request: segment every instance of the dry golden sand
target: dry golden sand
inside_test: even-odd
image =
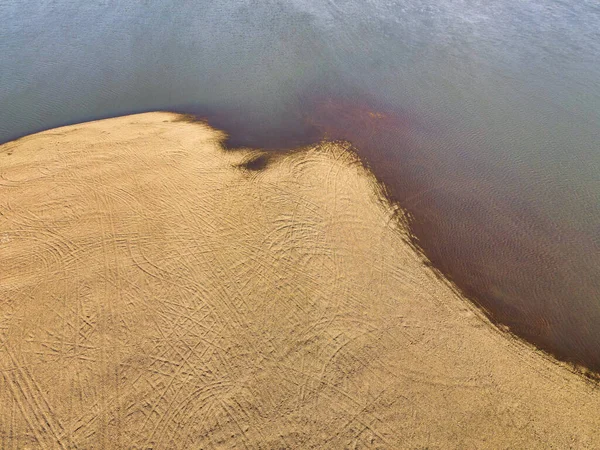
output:
[[[323,144],[272,159],[262,170],[248,170],[243,167],[257,152],[222,150],[222,135],[203,124],[188,122],[172,113],[150,113],[55,129],[3,145],[0,154],[0,448],[6,448],[538,448],[598,448],[600,444],[600,393],[596,386],[491,326],[471,305],[431,272],[405,239],[407,231],[395,220],[391,208],[378,197],[371,177],[343,145]]]

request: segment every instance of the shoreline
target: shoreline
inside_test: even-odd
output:
[[[0,145],[1,245],[0,266],[9,268],[0,284],[1,336],[0,364],[3,401],[0,424],[12,424],[0,433],[3,446],[107,443],[112,435],[117,447],[149,444],[159,447],[258,445],[339,447],[355,441],[367,446],[423,446],[496,448],[506,446],[591,448],[600,438],[600,394],[596,385],[537,349],[494,326],[475,305],[432,270],[410,241],[409,230],[396,219],[404,214],[381,197],[382,186],[347,144],[323,142],[287,153],[247,149],[225,150],[223,133],[174,113],[156,112],[66,126]]]
[[[323,140],[350,142],[364,166],[374,173],[388,202],[393,204],[411,219],[412,242],[416,249],[423,253],[440,276],[447,279],[485,315],[494,325],[567,365],[573,371],[595,381],[600,381],[600,357],[595,350],[599,335],[591,331],[586,334],[576,329],[590,329],[596,312],[583,297],[583,303],[578,304],[579,315],[569,310],[564,296],[569,293],[556,286],[559,297],[547,306],[540,304],[539,292],[530,289],[523,280],[514,280],[514,275],[498,270],[486,270],[483,277],[473,275],[479,268],[488,265],[496,252],[486,251],[487,247],[495,248],[486,233],[492,232],[497,240],[502,231],[488,229],[483,232],[474,230],[477,220],[469,222],[472,230],[480,234],[475,240],[463,234],[457,238],[452,231],[457,224],[455,216],[436,203],[440,201],[418,177],[409,181],[395,182],[403,176],[396,171],[389,171],[389,167],[402,166],[408,162],[409,169],[402,169],[402,173],[418,172],[419,166],[427,163],[426,158],[413,150],[413,133],[431,132],[432,127],[420,122],[405,111],[395,111],[388,105],[378,104],[366,97],[360,97],[356,104],[331,98],[321,103],[316,100],[307,100],[307,111],[301,127],[284,128],[285,132],[267,133],[263,130],[255,134],[247,124],[241,123],[239,118],[232,122],[226,114],[188,107],[174,112],[191,121],[206,124],[225,133],[224,147],[231,151],[257,147],[269,154],[287,153],[290,140],[295,148],[301,148]],[[110,115],[79,122],[70,122],[55,128],[43,129],[1,144],[7,145],[36,134],[87,123],[153,112],[142,110],[116,116]],[[390,154],[379,140],[378,134],[388,135],[394,129],[400,130],[393,142],[406,141],[390,153],[408,154],[408,159],[385,160]],[[548,250],[548,242],[528,242],[513,237],[512,257],[507,258],[503,263],[518,261],[520,256],[519,243],[528,246],[528,254],[535,248]],[[553,278],[548,270],[535,269],[530,262],[524,270],[532,287],[538,278],[545,284]],[[427,207],[413,206],[411,200],[424,194],[425,198],[418,201],[432,204]],[[559,274],[566,268],[554,250],[553,257]],[[454,197],[450,203],[455,207],[462,202]],[[553,291],[548,287],[541,289],[547,294]],[[366,131],[361,128],[360,123],[367,123]],[[384,138],[382,142],[388,142],[391,135]],[[467,191],[461,192],[473,200]],[[513,284],[504,279],[508,275]],[[434,169],[429,175],[437,175]],[[432,221],[429,213],[436,216]],[[573,295],[582,295],[578,290]],[[440,245],[440,234],[444,245]],[[463,261],[456,265],[455,260]]]

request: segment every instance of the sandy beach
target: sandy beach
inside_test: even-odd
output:
[[[257,149],[223,149],[225,134],[175,113],[155,112],[81,124],[38,133],[0,146],[0,448],[158,448],[461,448],[598,448],[600,441],[600,392],[597,385],[489,323],[470,302],[436,274],[409,242],[401,212],[382,197],[375,179],[360,163],[348,144],[324,142],[286,153],[265,153]]]

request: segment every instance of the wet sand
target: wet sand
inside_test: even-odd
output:
[[[585,227],[561,222],[560,215],[572,217],[565,207],[558,211],[547,204],[548,192],[532,193],[532,185],[526,173],[514,174],[502,169],[502,156],[485,156],[485,145],[478,147],[477,136],[460,134],[450,126],[393,105],[383,104],[358,92],[346,96],[332,97],[316,88],[314,96],[304,97],[297,107],[297,120],[274,124],[267,121],[259,127],[252,126],[233,111],[188,110],[228,133],[228,146],[250,146],[277,150],[292,145],[304,145],[324,139],[345,140],[351,142],[362,160],[385,185],[387,197],[410,215],[414,244],[421,248],[438,271],[450,280],[494,322],[572,366],[588,376],[600,379],[600,311],[598,297],[600,290],[600,266],[597,260],[598,236],[585,231]],[[456,148],[456,141],[466,148]]]
[[[227,151],[223,146],[224,134],[173,113],[150,113],[58,128],[0,146],[0,406],[0,447],[5,448],[347,448],[593,448],[600,439],[600,392],[595,384],[508,333],[501,332],[448,282],[438,276],[411,243],[403,212],[383,198],[381,188],[347,144],[324,142],[285,153],[246,149]]]

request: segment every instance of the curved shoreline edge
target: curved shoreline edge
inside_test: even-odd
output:
[[[223,150],[224,134],[181,114],[157,112],[91,122],[42,132],[0,146],[0,265],[4,273],[0,283],[0,356],[1,384],[0,433],[2,446],[92,446],[180,448],[191,446],[313,446],[337,448],[356,443],[369,447],[561,447],[591,448],[600,438],[600,395],[596,385],[572,372],[571,368],[493,326],[480,311],[432,270],[410,242],[408,229],[402,226],[402,211],[391,208],[381,194],[381,187],[347,144],[324,142],[292,152],[265,153],[257,149]]]

